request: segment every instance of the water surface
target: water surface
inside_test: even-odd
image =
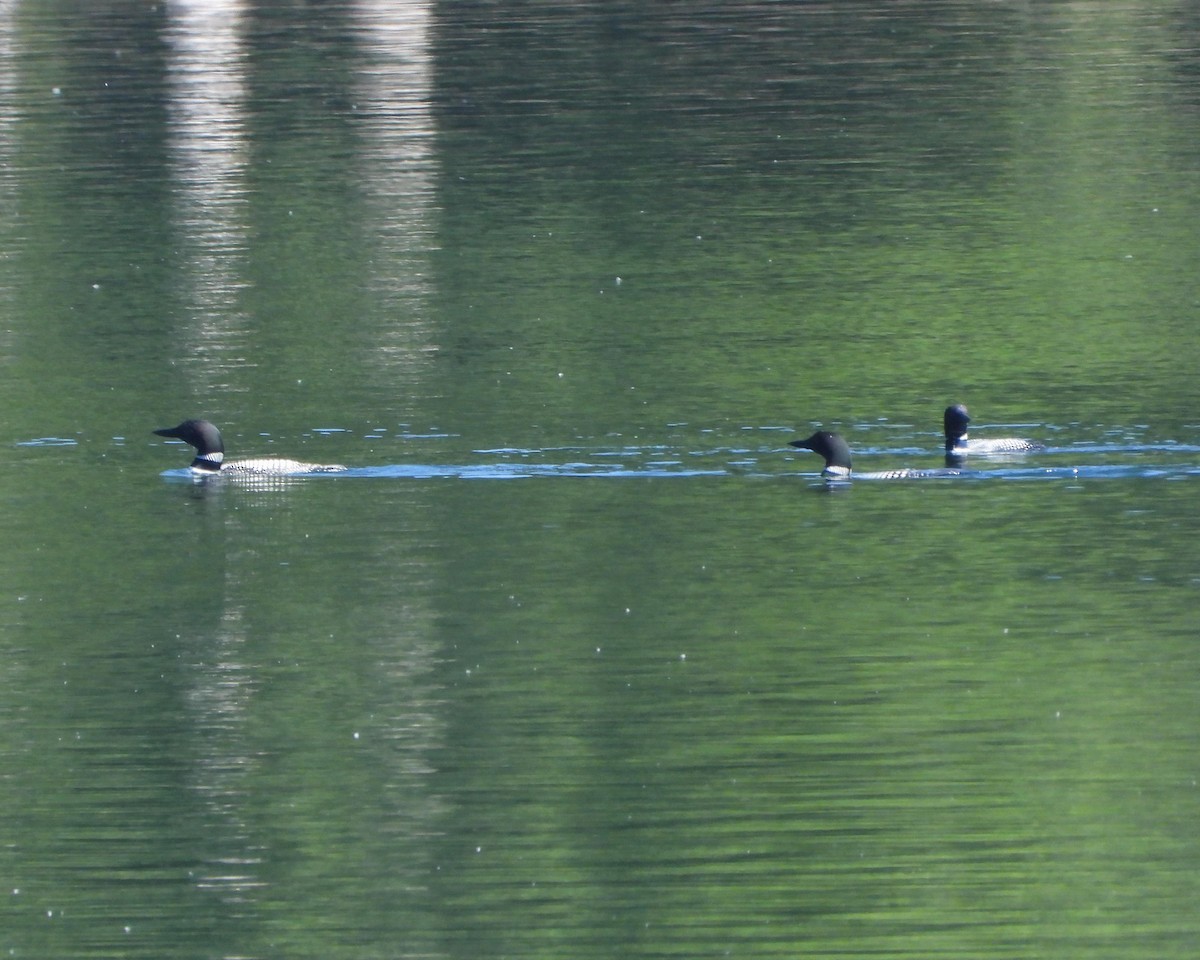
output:
[[[673,8],[359,2],[331,7],[177,0],[151,7],[12,3],[0,9],[0,696],[0,947],[15,957],[1096,957],[1191,960],[1197,936],[1196,851],[1200,429],[1196,357],[1196,16],[1184,3],[712,4]],[[974,436],[1033,436],[1048,449],[1018,458],[971,458],[967,477],[826,486],[817,457],[786,445],[818,427],[846,434],[860,471],[941,464],[940,411],[955,400],[971,404]],[[231,458],[279,454],[351,470],[267,484],[192,483],[188,450],[149,431],[194,415],[219,423]]]

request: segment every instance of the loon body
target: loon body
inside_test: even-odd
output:
[[[1044,444],[1022,438],[1006,438],[970,440],[968,436],[968,426],[970,422],[967,407],[961,403],[948,406],[944,413],[945,450],[948,458],[956,458],[971,454],[1020,453],[1044,449]]]
[[[236,478],[255,478],[313,473],[341,472],[347,468],[340,465],[325,465],[280,458],[253,459],[224,463],[224,443],[217,427],[211,422],[201,419],[193,419],[182,422],[176,427],[153,430],[156,435],[182,440],[196,448],[197,453],[190,466],[195,476],[228,476]]]
[[[852,472],[852,459],[848,444],[840,434],[818,430],[806,439],[790,441],[789,445],[814,452],[823,457],[825,464],[821,475],[829,481],[850,480]],[[960,476],[962,471],[952,468],[918,469],[903,468],[894,470],[854,474],[859,479],[878,480]]]

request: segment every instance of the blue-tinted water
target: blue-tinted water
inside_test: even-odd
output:
[[[446,477],[477,479],[509,479],[523,477],[668,477],[719,476],[772,477],[785,473],[820,474],[819,458],[787,449],[786,442],[797,433],[787,427],[746,427],[736,435],[736,445],[729,442],[728,430],[694,429],[676,423],[662,442],[646,444],[613,442],[615,437],[546,448],[503,448],[471,450],[471,463],[398,463],[355,465],[335,474],[313,473],[311,478],[342,479],[420,479]],[[1182,477],[1200,472],[1200,445],[1145,439],[1149,427],[1107,428],[1099,432],[1112,438],[1069,442],[1070,435],[1093,433],[1072,425],[1006,425],[1001,432],[1035,433],[1067,442],[1026,453],[975,454],[956,461],[957,476],[944,479],[1077,479]],[[942,439],[888,426],[884,440],[853,447],[855,462],[861,472],[902,468],[929,469],[937,462],[936,444]],[[186,467],[164,471],[166,479],[192,481],[193,475]],[[75,441],[48,438],[21,442],[26,446],[52,446]],[[400,434],[399,440],[454,440],[451,436]],[[349,432],[341,428],[319,428],[312,433],[329,434]],[[384,434],[376,431],[363,438],[370,441],[384,440]],[[875,424],[874,433],[885,433]]]

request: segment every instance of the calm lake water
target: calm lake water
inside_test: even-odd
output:
[[[717,957],[1194,959],[1200,939],[1200,375],[1200,163],[1200,19],[1194,4],[1161,2],[539,4],[173,0],[161,3],[0,4],[0,953],[17,958]],[[971,404],[974,436],[1033,436],[1045,452],[972,461],[966,478],[825,486],[817,457],[786,445],[820,426],[847,434],[861,470],[941,464],[940,411],[955,400]],[[192,484],[188,449],[150,433],[197,415],[220,424],[230,457],[280,454],[352,469],[268,485]]]

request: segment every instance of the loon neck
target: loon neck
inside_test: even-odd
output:
[[[209,452],[211,453],[201,454],[195,457],[191,464],[192,469],[209,473],[215,473],[221,470],[223,459],[223,452]]]
[[[945,439],[945,447],[947,452],[951,452],[958,448],[966,446],[969,439],[968,432],[964,432],[957,436],[948,432]]]

